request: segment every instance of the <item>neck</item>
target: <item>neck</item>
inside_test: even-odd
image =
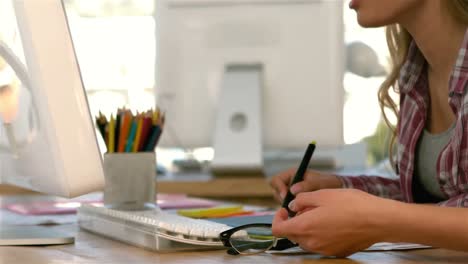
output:
[[[413,38],[428,63],[428,68],[429,72],[448,80],[458,55],[466,30],[466,25],[457,22],[449,12],[447,7],[443,5],[445,0],[438,1],[434,0],[425,1],[419,8],[423,9],[408,15],[407,19],[403,19],[401,23],[404,28],[406,28]]]

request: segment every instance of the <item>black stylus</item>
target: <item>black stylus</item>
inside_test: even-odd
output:
[[[289,203],[296,197],[291,193],[290,188],[292,185],[303,180],[304,178],[305,173],[309,165],[312,156],[316,146],[316,142],[314,140],[313,142],[309,144],[305,152],[304,156],[298,169],[293,179],[288,188],[288,191],[286,197],[285,197],[283,202],[282,207],[287,209],[288,211],[289,217],[293,217],[296,213],[288,208]]]

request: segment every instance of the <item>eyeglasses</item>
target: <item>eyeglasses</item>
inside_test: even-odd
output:
[[[271,224],[249,224],[233,228],[220,233],[220,239],[225,247],[230,247],[227,252],[228,254],[235,255],[241,254],[246,255],[256,254],[264,252],[268,250],[282,250],[297,246],[297,244],[290,241],[290,240],[283,238],[279,239],[273,236],[271,226]]]

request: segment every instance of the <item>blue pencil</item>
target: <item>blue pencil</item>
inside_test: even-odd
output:
[[[136,136],[137,124],[136,119],[134,119],[131,126],[129,135],[126,143],[125,152],[130,152],[132,151],[132,147],[134,142],[135,134]]]

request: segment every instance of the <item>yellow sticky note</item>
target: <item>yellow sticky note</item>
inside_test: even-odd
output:
[[[177,211],[178,214],[183,216],[195,218],[207,218],[217,216],[223,214],[229,214],[239,212],[243,210],[243,206],[239,205],[235,205],[237,206],[224,206],[208,208],[188,209],[182,209]]]

